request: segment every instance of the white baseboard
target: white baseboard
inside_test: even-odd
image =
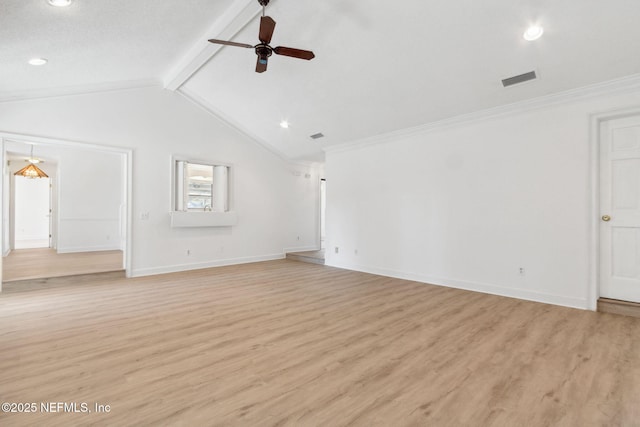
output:
[[[453,288],[519,299],[586,310],[590,309],[587,298],[578,298],[542,293],[519,289],[509,288],[497,285],[453,279],[435,277],[365,266],[341,265],[338,263],[329,263],[328,266],[401,279],[425,283],[433,285]]]
[[[103,246],[79,247],[57,247],[57,253],[63,254],[68,253],[91,252],[105,251],[122,250],[121,245],[107,245]]]
[[[242,264],[267,261],[276,260],[285,258],[285,254],[281,253],[279,254],[275,254],[258,256],[233,258],[198,263],[180,264],[168,266],[147,268],[137,269],[133,269],[131,277],[139,277],[178,272],[203,269],[217,267]]]
[[[286,253],[295,252],[302,252],[315,251],[319,250],[318,246],[300,246],[302,247],[298,247],[284,248],[283,250],[286,255]]]

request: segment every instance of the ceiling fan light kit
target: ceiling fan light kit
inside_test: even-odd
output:
[[[310,60],[315,57],[314,53],[311,51],[279,46],[274,48],[269,46],[275,29],[276,23],[271,17],[265,15],[265,9],[270,0],[258,0],[259,4],[263,7],[263,14],[260,21],[259,39],[260,43],[254,46],[249,44],[240,43],[214,39],[210,39],[209,42],[217,44],[254,49],[257,56],[256,72],[261,73],[267,71],[268,59],[274,53],[277,55],[287,56],[300,59]]]

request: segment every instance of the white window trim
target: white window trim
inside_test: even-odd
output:
[[[210,160],[198,159],[186,156],[174,155],[171,159],[170,212],[171,222],[171,226],[175,228],[190,227],[211,227],[232,226],[237,224],[238,215],[235,210],[234,197],[235,167],[229,163]],[[177,181],[177,172],[176,164],[180,161],[189,163],[216,166],[224,166],[228,167],[228,192],[227,196],[228,210],[225,212],[216,212],[208,211],[204,212],[184,211],[178,211],[175,209],[176,205],[176,197],[178,196]]]

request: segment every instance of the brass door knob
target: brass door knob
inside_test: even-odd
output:
[[[611,217],[608,215],[603,215],[602,218],[603,221],[607,222],[611,220]]]

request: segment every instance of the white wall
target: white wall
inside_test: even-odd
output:
[[[129,148],[133,149],[133,275],[139,275],[282,257],[284,248],[299,249],[316,247],[318,243],[317,170],[285,162],[177,94],[157,88],[146,88],[134,90],[5,103],[0,103],[0,131]],[[170,159],[175,154],[190,158],[230,163],[234,168],[234,205],[238,213],[238,224],[232,227],[184,229],[171,228],[169,224],[171,172]],[[149,213],[148,220],[142,219],[144,213]]]
[[[640,105],[640,92],[564,102],[525,112],[516,113],[388,138],[385,142],[329,151],[326,160],[327,194],[327,264],[335,266],[461,288],[582,308],[589,308],[590,202],[590,114]],[[521,267],[525,269],[525,276],[518,274]]]
[[[123,169],[120,154],[65,148],[59,148],[58,152],[59,160],[59,200],[57,250],[61,253],[97,251],[123,249],[121,234],[121,207],[124,202]]]

